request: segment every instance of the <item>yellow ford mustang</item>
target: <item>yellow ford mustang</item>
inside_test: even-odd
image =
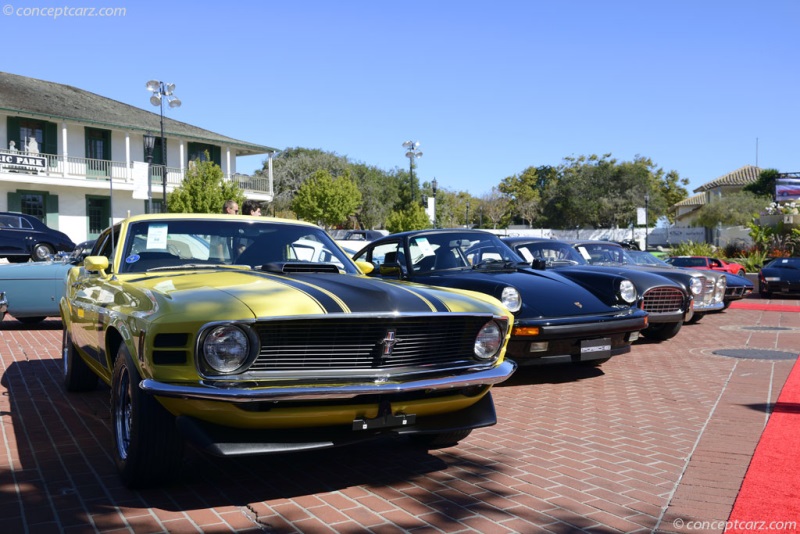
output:
[[[429,447],[452,446],[475,429],[497,422],[489,388],[511,376],[515,364],[503,359],[513,318],[498,301],[486,295],[368,278],[322,229],[302,222],[248,216],[164,214],[131,217],[102,233],[84,264],[69,271],[60,308],[63,324],[63,376],[67,391],[95,389],[98,378],[110,386],[115,459],[123,482],[130,487],[152,485],[177,474],[184,444],[188,441],[204,451],[219,456],[273,453],[331,447],[385,435],[404,435]]]

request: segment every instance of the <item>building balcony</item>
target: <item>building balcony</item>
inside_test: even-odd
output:
[[[139,161],[123,162],[38,153],[30,153],[19,151],[0,150],[0,181],[23,181],[30,184],[53,185],[106,189],[110,186],[115,189],[132,191],[134,198],[147,198],[148,184],[148,163]],[[238,174],[228,175],[224,178],[236,182],[248,198],[264,201],[271,201],[273,196],[271,179],[256,175],[252,176]],[[166,188],[169,193],[183,182],[187,168],[167,167],[153,164],[150,169],[151,191],[158,197],[164,186],[164,176],[166,173]]]

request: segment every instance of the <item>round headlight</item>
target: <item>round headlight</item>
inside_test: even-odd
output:
[[[690,283],[690,289],[693,295],[700,295],[703,290],[703,282],[701,278],[692,277]]]
[[[727,281],[725,276],[720,276],[716,283],[715,288],[715,293],[714,298],[717,303],[723,301],[727,285]]]
[[[484,360],[488,360],[496,356],[503,342],[503,332],[499,325],[494,321],[490,321],[484,325],[478,334],[475,341],[474,352],[477,358]]]
[[[250,352],[248,336],[241,328],[231,325],[221,325],[212,329],[205,338],[202,345],[203,355],[208,366],[215,371],[221,373],[231,373],[239,369],[247,360]]]
[[[501,302],[508,310],[515,313],[521,309],[522,303],[521,295],[517,289],[509,286],[504,288],[501,295]]]
[[[625,303],[631,304],[635,301],[637,297],[637,293],[636,289],[634,285],[631,281],[626,279],[621,281],[619,287],[619,296]]]

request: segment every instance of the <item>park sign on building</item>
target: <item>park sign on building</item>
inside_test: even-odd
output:
[[[26,155],[27,154],[4,153],[0,153],[0,164],[3,168],[14,169],[37,170],[42,170],[46,169],[47,161],[45,157]]]

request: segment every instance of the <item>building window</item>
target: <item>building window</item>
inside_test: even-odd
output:
[[[111,144],[110,142],[111,134],[110,130],[106,130],[93,128],[86,128],[85,131],[87,164],[87,176],[101,176],[105,177],[110,176]]]
[[[13,145],[15,150],[22,152],[35,152],[52,156],[48,161],[51,166],[56,165],[57,146],[58,136],[56,123],[20,117],[8,116],[7,121],[8,149]]]
[[[188,162],[190,163],[194,161],[206,161],[210,158],[211,161],[220,166],[221,166],[221,147],[203,143],[198,143],[190,142],[188,145]]]
[[[33,216],[43,222],[47,221],[46,220],[45,199],[43,194],[26,193],[20,195],[20,212],[29,215]]]
[[[91,196],[87,195],[86,200],[86,208],[88,227],[88,235],[89,239],[97,238],[101,232],[110,226],[110,200],[108,197],[96,196]]]

